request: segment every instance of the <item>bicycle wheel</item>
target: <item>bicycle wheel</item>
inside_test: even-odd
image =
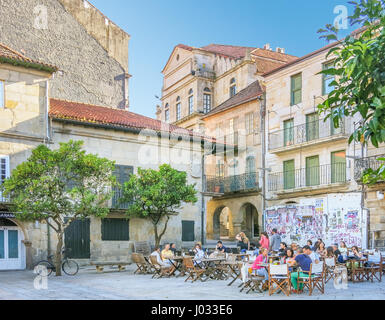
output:
[[[53,272],[55,268],[49,261],[44,260],[42,261],[41,261],[37,264],[36,265],[34,269],[35,273],[41,276],[50,276],[52,272]]]
[[[67,260],[63,262],[62,266],[62,270],[68,275],[73,276],[77,274],[79,269],[79,267],[77,263],[75,261],[71,260]]]

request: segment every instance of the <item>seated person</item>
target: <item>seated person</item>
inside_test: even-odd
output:
[[[347,256],[348,252],[348,249],[345,242],[343,241],[341,241],[339,246],[338,249],[343,256]]]
[[[265,248],[261,248],[260,251],[260,256],[259,254],[252,266],[252,270],[255,270],[255,274],[259,276],[263,276],[264,277],[263,290],[266,290],[268,286],[267,285],[269,277],[268,273],[265,267],[264,266],[260,266],[261,263],[267,263],[268,259],[268,250]]]
[[[337,260],[338,256],[335,253],[333,246],[329,246],[328,248],[327,246],[327,252],[325,258],[336,258]]]
[[[170,248],[170,249],[175,257],[177,254],[176,244],[175,243],[171,243]]]
[[[353,246],[352,249],[352,254],[349,258],[354,260],[358,260],[362,259],[363,255],[359,250],[357,246]]]
[[[311,240],[307,240],[307,244],[311,249],[313,246],[313,242]]]
[[[326,248],[324,243],[322,242],[320,242],[316,251],[316,252],[319,256],[320,257],[324,257],[326,254]]]
[[[309,256],[311,259],[313,264],[314,263],[319,263],[320,261],[320,257],[318,253],[313,251],[310,249],[310,253]],[[308,247],[310,248],[310,246]]]
[[[283,260],[284,263],[289,265],[289,268],[290,272],[294,269],[291,267],[295,265],[295,259],[294,252],[291,248],[287,248],[284,255]]]
[[[302,271],[310,271],[310,267],[312,263],[312,261],[310,257],[311,252],[312,252],[311,248],[307,245],[303,247],[303,253],[300,254],[295,257],[295,264],[300,267]],[[294,289],[293,290],[294,294],[298,292],[298,277],[305,277],[309,274],[302,272],[297,271],[299,272],[292,272],[291,275],[291,281]],[[303,287],[303,283],[299,286],[299,290],[302,291]]]
[[[281,242],[280,245],[279,254],[280,256],[284,256],[286,252],[287,248],[287,244],[285,242]]]
[[[168,260],[163,261],[162,257],[161,259],[161,254],[160,249],[159,247],[155,247],[154,251],[151,254],[151,256],[156,256],[158,264],[162,265],[160,266],[170,267],[172,266],[171,262]]]
[[[223,244],[222,241],[218,241],[216,247],[216,251],[221,252],[219,253],[224,253],[226,252],[226,248]]]
[[[260,244],[258,243],[255,244],[254,253],[253,251],[254,256],[258,256],[260,252]]]
[[[201,247],[200,243],[197,243],[194,248],[193,251],[195,255],[194,258],[194,264],[200,266],[202,266],[202,261],[201,261],[205,256],[205,254],[203,250],[202,249],[202,245]]]
[[[170,249],[170,245],[171,244],[167,243],[164,245],[164,249],[161,252],[161,257],[164,261],[168,259],[172,259],[174,256],[173,252]]]
[[[290,246],[292,250],[293,250],[296,255],[297,253],[297,252],[299,248],[299,247],[296,243],[292,243]]]

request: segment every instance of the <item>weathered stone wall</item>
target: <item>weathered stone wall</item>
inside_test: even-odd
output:
[[[59,0],[0,0],[0,42],[22,53],[31,58],[55,65],[60,69],[51,83],[50,97],[100,105],[106,105],[114,107],[125,107],[127,102],[125,96],[127,89],[125,75],[127,71],[91,34],[90,30],[85,29],[64,7]],[[127,42],[123,42],[121,50],[128,52]],[[78,10],[89,10],[91,8],[79,7]],[[99,25],[95,23],[94,27],[96,31]]]

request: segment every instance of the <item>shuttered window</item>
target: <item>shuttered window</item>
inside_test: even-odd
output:
[[[299,75],[292,76],[291,79],[291,105],[295,105],[301,103],[302,101],[302,74],[297,74]]]
[[[102,240],[105,241],[129,241],[129,221],[125,219],[105,218],[107,219],[102,219]]]
[[[193,221],[182,221],[182,241],[195,241],[194,226],[195,222]]]

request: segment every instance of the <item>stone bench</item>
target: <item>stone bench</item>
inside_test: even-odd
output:
[[[132,264],[129,262],[123,262],[119,261],[121,262],[90,262],[90,266],[91,265],[96,267],[97,272],[103,272],[105,266],[111,266],[109,267],[117,266],[119,271],[124,271],[126,266]]]

